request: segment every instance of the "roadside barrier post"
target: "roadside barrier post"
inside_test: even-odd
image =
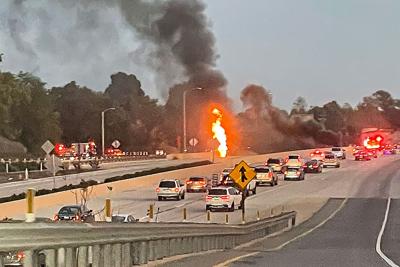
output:
[[[257,221],[261,220],[260,219],[260,213],[258,209],[257,211]]]
[[[40,172],[44,171],[43,170],[43,163],[44,162],[40,161]]]
[[[7,161],[5,167],[6,169],[6,173],[10,172],[9,171],[9,164]]]
[[[186,222],[187,218],[187,210],[185,207],[183,210],[183,222]]]
[[[34,203],[35,189],[31,188],[28,188],[26,194],[26,203],[27,205],[26,220],[24,221],[29,222],[34,222],[35,220],[34,207]]]
[[[225,224],[228,224],[229,222],[229,215],[227,214],[225,214]]]
[[[25,180],[28,180],[29,179],[29,175],[28,168],[26,168],[25,171]]]
[[[106,222],[110,222],[112,221],[111,206],[111,199],[109,198],[107,198],[105,202],[105,218]]]
[[[152,222],[154,217],[154,204],[150,204],[148,211],[148,215],[147,213],[149,220],[149,222]]]
[[[207,210],[207,222],[210,223],[211,218],[211,214],[210,210]]]

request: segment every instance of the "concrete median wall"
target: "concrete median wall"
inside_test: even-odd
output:
[[[289,229],[295,224],[296,212],[288,212],[278,216],[250,223],[239,225],[202,224],[184,223],[150,223],[116,224],[97,223],[93,224],[58,223],[0,223],[0,254],[12,251],[25,251],[24,267],[34,267],[39,266],[39,261],[44,261],[48,267],[59,266],[77,267],[90,266],[97,267],[128,266],[145,264],[150,261],[157,260],[172,256],[219,249],[231,249],[238,245],[282,231]],[[0,256],[0,264],[2,261],[2,256]]]

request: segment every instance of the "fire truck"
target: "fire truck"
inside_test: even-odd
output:
[[[64,144],[59,143],[55,145],[54,152],[56,156],[62,159],[64,165],[68,165],[68,163],[72,164],[76,169],[80,169],[82,164],[89,164],[93,168],[98,168],[100,162],[97,156],[97,146],[93,140],[90,140],[86,143],[72,143],[69,147]]]

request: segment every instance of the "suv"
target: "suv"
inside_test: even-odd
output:
[[[177,200],[184,199],[185,195],[185,190],[184,183],[179,180],[175,179],[171,179],[173,180],[161,180],[159,184],[159,186],[156,190],[157,196],[159,201],[161,201],[167,198],[174,198]]]
[[[265,163],[266,166],[271,167],[274,172],[284,173],[283,172],[283,167],[284,163],[282,158],[269,158]]]
[[[54,217],[54,221],[71,221],[90,222],[94,222],[94,216],[92,212],[92,210],[88,210],[86,207],[79,205],[70,205],[68,206],[63,206]]]
[[[333,147],[331,150],[332,153],[335,154],[336,157],[340,159],[346,159],[346,156],[345,149],[344,149],[340,147]]]
[[[230,211],[234,211],[236,206],[240,209],[241,198],[242,199],[240,191],[232,187],[217,187],[209,189],[206,198],[206,210],[210,210],[211,211],[215,209],[227,209]]]
[[[290,154],[286,160],[285,166],[290,167],[301,167],[303,165],[302,162],[300,155],[294,154],[291,155]]]
[[[271,186],[278,185],[278,177],[271,167],[265,166],[256,166],[254,169],[256,173],[256,178],[255,178],[257,185],[261,184],[265,184],[267,183],[271,185]]]
[[[188,193],[191,192],[205,192],[207,191],[208,181],[207,177],[190,177],[186,182],[186,190]]]
[[[340,163],[338,159],[334,153],[326,153],[323,162],[323,167],[325,168],[330,166],[338,168],[340,167]]]

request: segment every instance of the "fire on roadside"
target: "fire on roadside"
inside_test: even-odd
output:
[[[222,124],[223,115],[221,111],[217,108],[213,108],[212,113],[215,117],[215,119],[212,123],[212,128],[211,128],[213,135],[213,139],[216,139],[219,143],[219,145],[217,149],[220,157],[226,157],[227,155],[228,148],[227,143],[227,138],[225,130]]]

